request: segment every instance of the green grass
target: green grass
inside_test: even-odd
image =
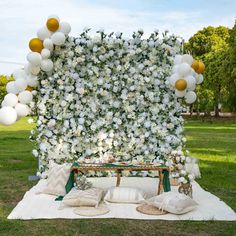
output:
[[[204,222],[182,221],[150,221],[111,219],[63,220],[35,220],[29,221],[11,220],[7,220],[6,217],[21,199],[26,191],[36,183],[27,181],[27,176],[35,174],[37,167],[37,162],[31,153],[33,146],[28,140],[29,132],[32,126],[26,123],[26,119],[22,119],[12,126],[8,127],[0,126],[0,236],[7,235],[7,236],[18,235],[81,235],[155,235],[236,235],[236,226],[235,222],[218,222],[210,221]],[[187,146],[192,155],[201,159],[200,164],[202,176],[198,181],[202,187],[218,196],[236,211],[236,122],[224,122],[204,123],[196,121],[186,121],[186,134],[188,139]]]

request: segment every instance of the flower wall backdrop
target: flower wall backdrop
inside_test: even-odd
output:
[[[71,162],[75,160],[86,161],[91,159],[95,162],[103,161],[111,155],[115,157],[116,161],[123,161],[134,164],[144,162],[160,162],[170,164],[170,158],[173,152],[182,150],[185,139],[182,135],[183,129],[183,119],[181,115],[184,109],[182,104],[177,98],[170,85],[168,78],[171,74],[175,56],[179,51],[179,43],[175,36],[168,36],[166,32],[161,38],[157,32],[152,33],[148,38],[142,40],[143,30],[136,31],[130,39],[123,38],[122,33],[106,34],[101,30],[94,36],[89,36],[89,30],[85,29],[78,38],[68,37],[63,46],[56,46],[51,56],[53,63],[53,72],[39,72],[39,85],[35,99],[35,104],[31,102],[31,107],[35,107],[38,116],[37,127],[38,132],[34,135],[38,143],[38,149],[32,152],[40,158],[40,171],[44,171],[50,160],[60,163]]]

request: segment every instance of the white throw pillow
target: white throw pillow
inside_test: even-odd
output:
[[[145,199],[145,194],[143,191],[136,188],[124,187],[111,187],[107,192],[105,196],[104,200],[108,202],[119,203],[139,203]]]
[[[42,191],[41,193],[49,194],[54,195],[63,195],[63,197],[66,193],[66,191],[65,186],[69,178],[70,173],[71,169],[71,165],[67,163],[65,163],[61,165],[54,163],[50,163],[49,168],[48,174],[47,185]]]
[[[63,198],[61,205],[59,209],[62,209],[64,205],[73,207],[88,206],[93,207],[97,207],[99,204],[103,196],[103,190],[98,188],[92,188],[84,190],[80,190],[75,188],[71,188],[73,189]]]
[[[195,209],[198,204],[192,199],[184,194],[182,194],[174,192],[165,192],[167,193],[163,193],[160,195],[153,197],[146,201],[148,204],[153,205],[157,207],[162,210],[175,214],[183,214]]]

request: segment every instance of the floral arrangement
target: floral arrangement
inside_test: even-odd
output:
[[[180,43],[174,35],[170,35],[166,32],[160,35],[158,31],[153,32],[149,37],[143,38],[143,30],[135,31],[130,39],[125,38],[121,32],[105,34],[104,30],[99,30],[94,37],[89,34],[90,29],[86,29],[76,38],[68,35],[71,29],[69,24],[61,21],[57,16],[49,16],[45,26],[38,31],[37,37],[30,40],[29,45],[31,52],[27,55],[28,65],[12,74],[16,80],[11,82],[7,86],[8,96],[4,99],[0,113],[0,123],[11,125],[18,119],[29,114],[31,108],[37,116],[37,128],[31,132],[31,139],[37,141],[37,148],[33,150],[33,154],[39,158],[39,170],[38,175],[46,176],[49,160],[59,163],[78,161],[85,163],[89,156],[95,163],[99,163],[106,159],[113,159],[117,162],[125,162],[129,164],[146,163],[162,163],[172,166],[176,175],[182,182],[190,181],[191,177],[180,168],[185,162],[183,153],[178,157],[184,146],[185,140],[183,136],[183,119],[181,114],[185,109],[182,96],[188,104],[196,100],[195,87],[202,82],[203,78],[201,74],[204,70],[204,63],[195,61],[190,55],[178,55],[180,51]],[[137,172],[142,175],[153,175],[153,173]],[[90,175],[101,175],[101,173],[90,172]]]

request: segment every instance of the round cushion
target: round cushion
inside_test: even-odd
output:
[[[136,209],[138,212],[149,215],[163,215],[168,213],[168,212],[160,210],[156,207],[152,205],[145,204],[138,206]]]
[[[93,207],[79,207],[74,210],[74,213],[78,215],[85,216],[97,216],[106,214],[106,213],[110,212],[110,210],[107,206],[103,205],[99,206],[97,208]]]

